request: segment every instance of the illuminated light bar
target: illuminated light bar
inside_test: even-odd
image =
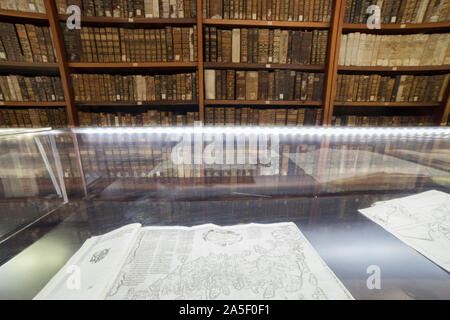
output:
[[[237,126],[229,127],[224,126],[216,127],[188,126],[184,127],[115,127],[93,128],[75,128],[71,130],[75,133],[90,134],[136,134],[143,133],[166,134],[231,134],[239,135],[240,134],[273,135],[324,135],[328,136],[343,135],[367,136],[378,135],[402,135],[406,136],[415,135],[450,135],[450,128],[444,127],[350,127],[260,127],[256,126],[250,127],[241,127]]]

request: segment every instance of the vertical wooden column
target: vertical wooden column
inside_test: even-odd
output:
[[[334,98],[336,90],[337,76],[339,53],[342,29],[345,11],[345,0],[334,0],[334,4],[331,25],[329,30],[329,34],[327,50],[327,57],[325,75],[326,80],[323,101],[324,110],[323,115],[323,126],[330,126],[333,113],[334,103]]]
[[[44,0],[49,22],[51,32],[57,57],[61,80],[63,88],[65,100],[69,123],[70,126],[78,126],[78,118],[77,109],[73,97],[73,89],[71,84],[70,73],[67,60],[67,56],[64,43],[63,36],[59,23],[55,1],[49,0]]]
[[[436,113],[434,121],[436,125],[441,126],[446,126],[447,124],[448,117],[450,113],[450,83],[448,83],[447,86],[443,99],[439,108],[440,109],[436,111]]]
[[[198,73],[198,99],[199,117],[203,126],[204,124],[204,74],[203,51],[203,28],[202,5],[202,0],[196,0],[197,2],[197,41],[198,43],[197,48],[198,52],[197,57],[198,69],[197,67]]]

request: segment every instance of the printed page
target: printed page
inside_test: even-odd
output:
[[[90,238],[84,244],[64,266],[41,291],[34,299],[66,300],[89,299],[103,299],[107,289],[115,278],[141,228],[141,224],[130,224],[103,235]]]
[[[373,207],[358,210],[363,214],[370,219],[375,222],[404,242],[449,272],[450,272],[450,195],[446,193],[434,190],[430,190],[416,195],[385,201],[375,203]]]
[[[319,256],[294,223],[280,223],[276,224],[253,224],[224,227],[209,224],[192,227],[143,227],[117,278],[108,292],[106,299],[277,299],[353,299],[351,295]]]

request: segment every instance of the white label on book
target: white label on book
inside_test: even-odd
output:
[[[300,22],[303,21],[303,15],[299,15],[298,19]]]
[[[272,62],[272,57],[270,55],[268,58],[269,63],[270,62]]]
[[[147,18],[152,18],[153,16],[153,14],[149,13],[151,14],[148,13],[144,16]]]
[[[43,55],[42,54],[42,59],[44,62],[48,62],[47,56]]]
[[[283,93],[280,93],[279,98],[282,99],[283,99],[284,95],[283,97]]]
[[[161,94],[161,97],[163,100],[166,99],[166,94]]]
[[[30,10],[35,11],[36,11],[36,7],[34,3],[29,3],[29,6]]]
[[[116,99],[119,100],[121,100],[121,96],[120,95],[116,95]]]
[[[141,10],[139,9],[136,10],[136,15],[141,15]]]
[[[127,59],[126,55],[122,55],[122,61],[124,61],[124,63]]]
[[[253,13],[252,15],[252,19],[255,20],[257,19],[257,17],[256,13]]]
[[[0,52],[0,58],[2,59],[6,59],[6,54],[4,52]]]
[[[53,94],[52,93],[51,98],[54,102],[56,100],[56,96]]]

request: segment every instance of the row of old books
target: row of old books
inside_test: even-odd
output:
[[[435,102],[442,101],[450,76],[449,74],[443,75],[424,76],[410,75],[384,76],[377,74],[363,75],[338,74],[337,86],[336,101],[374,101],[417,102]]]
[[[39,62],[56,62],[56,56],[49,27],[41,27],[30,24],[15,24],[0,22],[0,60],[14,61]]]
[[[276,63],[321,64],[325,63],[328,34],[328,30],[297,31],[276,29],[254,28],[249,28],[219,29],[215,27],[205,27],[204,33],[205,43],[205,61],[210,62],[256,63]]]
[[[131,102],[160,101],[197,101],[197,73],[179,73],[181,74],[142,75],[121,75],[99,74],[72,74],[75,101],[86,102],[120,102],[118,101]]]
[[[322,73],[314,73],[298,72],[290,70],[276,70],[270,71],[266,70],[258,71],[222,70],[207,69],[205,72],[205,95],[206,99],[217,100],[268,100],[275,101],[279,100],[290,101],[296,100],[309,101],[320,101],[322,97],[324,76]]]
[[[25,12],[46,13],[46,9],[45,7],[44,0],[3,0],[1,1],[0,2],[0,9],[18,11]]]
[[[8,109],[2,108],[0,111],[0,127],[7,127],[11,128],[22,127],[32,128],[47,127],[63,127],[67,126],[67,117],[65,108],[40,108],[18,109]]]
[[[450,64],[450,38],[449,34],[442,34],[438,33],[430,34],[383,35],[379,35],[356,32],[342,35],[342,38],[339,55],[339,65],[352,66],[416,66],[439,65],[445,65]]]
[[[389,116],[369,116],[347,115],[337,115],[332,117],[332,125],[337,126],[359,126],[382,127],[388,127],[411,126],[433,126],[434,124],[432,116]]]
[[[369,16],[373,14],[373,10],[368,11],[369,6],[373,5],[377,5],[380,10],[380,22],[385,24],[394,23],[402,24],[407,23],[418,23],[431,22],[446,21],[449,19],[450,9],[450,0],[385,0],[381,1],[363,0],[346,0],[344,21],[348,23],[366,23]]]
[[[64,40],[68,55],[69,61],[76,62],[173,62],[188,62],[197,61],[197,27],[168,27],[156,29],[135,29],[108,27],[83,27],[79,30],[73,30],[63,27],[64,33]]]
[[[321,125],[322,114],[323,110],[319,108],[294,108],[286,109],[282,108],[272,109],[266,109],[247,107],[240,108],[230,107],[205,107],[205,124],[208,126],[308,126]]]
[[[148,111],[136,114],[120,112],[78,112],[79,118],[80,126],[87,127],[85,126],[100,127],[123,127],[146,126],[193,126],[195,121],[199,120],[199,112],[184,112],[186,113],[154,110],[148,110]]]
[[[215,19],[232,19],[255,20],[284,21],[327,22],[331,21],[331,12],[333,7],[332,0],[203,0],[202,6],[203,17]]]
[[[69,5],[79,5],[83,16],[102,16],[106,17],[141,18],[187,18],[196,17],[196,0],[100,0],[56,0],[57,9],[60,14],[65,14]]]
[[[53,76],[40,76],[30,77],[19,75],[10,75],[6,76],[0,76],[0,101],[64,101],[64,95],[60,78]]]

